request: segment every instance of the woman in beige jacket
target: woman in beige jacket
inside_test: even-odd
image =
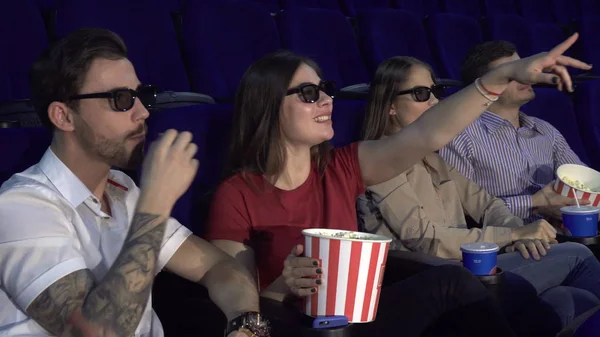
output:
[[[387,236],[393,238],[391,249],[425,253],[443,258],[459,260],[461,256],[460,245],[464,243],[481,242],[494,242],[510,253],[498,255],[498,266],[504,270],[521,277],[534,286],[541,298],[552,305],[565,324],[582,312],[600,303],[600,282],[594,274],[600,272],[600,265],[588,248],[574,243],[555,244],[556,229],[543,220],[526,225],[511,213],[502,200],[493,196],[449,166],[435,152],[424,158],[410,169],[390,180],[367,188],[366,193],[360,196],[357,202],[358,220],[362,230]],[[395,57],[381,63],[373,79],[364,126],[365,140],[379,139],[390,135],[415,121],[428,109],[437,103],[442,88],[435,84],[435,77],[430,66],[416,59],[408,57]],[[570,281],[574,274],[586,275],[585,280],[576,284]],[[465,214],[472,218],[481,228],[467,226]],[[586,272],[582,273],[577,270],[584,268]]]
[[[460,244],[481,241],[497,243],[500,247],[515,248],[512,244],[515,240],[524,256],[533,255],[536,260],[545,255],[550,243],[555,239],[556,232],[552,226],[543,220],[524,226],[523,221],[512,214],[501,199],[492,196],[479,186],[445,163],[437,153],[431,153],[410,169],[390,180],[368,188],[358,201],[359,223],[364,230],[395,238],[392,249],[420,252],[444,258],[461,259]],[[414,58],[408,57],[394,57],[382,63],[378,69],[372,84],[364,126],[364,140],[373,140],[388,136],[413,122],[432,106],[436,104],[443,88],[435,84],[435,77],[430,66]],[[475,221],[479,226],[468,229],[465,214]]]

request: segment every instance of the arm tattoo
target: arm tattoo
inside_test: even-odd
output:
[[[157,261],[164,235],[165,221],[161,221],[159,215],[136,213],[133,219],[130,230],[119,255],[99,285],[94,284],[94,276],[86,269],[69,274],[45,289],[32,303],[26,312],[50,333],[60,336],[69,328],[72,336],[132,336],[146,308],[157,266]],[[75,314],[79,319],[73,319]]]

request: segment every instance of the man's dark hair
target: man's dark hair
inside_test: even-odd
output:
[[[78,101],[70,101],[70,97],[79,94],[87,73],[93,61],[98,58],[114,60],[122,59],[127,57],[127,49],[122,39],[115,33],[109,30],[97,28],[85,28],[75,31],[51,45],[37,59],[31,69],[29,78],[30,82],[31,98],[35,109],[43,124],[48,127],[53,127],[48,115],[48,107],[53,102],[63,102],[76,111]]]
[[[467,85],[473,83],[478,78],[482,76],[490,70],[489,64],[503,57],[509,57],[517,52],[516,46],[511,42],[500,40],[495,41],[489,41],[475,46],[470,49],[462,63],[461,68],[461,77],[463,82]]]

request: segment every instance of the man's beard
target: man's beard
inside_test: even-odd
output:
[[[501,96],[500,97],[498,101],[498,102],[500,106],[509,107],[517,107],[519,108],[526,104],[535,99],[535,92],[531,92],[526,96],[526,98],[524,94],[523,97],[517,97],[511,96],[513,97],[508,98]]]
[[[144,150],[145,140],[141,141],[132,149],[131,153],[127,153],[126,142],[131,138],[145,133],[146,127],[143,123],[139,128],[120,139],[109,139],[103,136],[96,134],[90,126],[85,121],[81,120],[75,128],[75,134],[79,142],[85,151],[100,159],[112,167],[115,167],[126,170],[133,170],[139,168],[143,161],[144,157]]]

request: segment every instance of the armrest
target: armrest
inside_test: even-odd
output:
[[[345,87],[339,90],[340,91],[336,94],[336,98],[340,99],[357,100],[366,100],[368,97],[370,85],[366,83],[357,84]]]
[[[21,99],[23,100],[5,101],[0,103],[0,116],[5,115],[12,115],[22,113],[34,113],[35,111],[32,102],[28,99]]]
[[[586,81],[595,80],[600,79],[600,76],[589,73],[583,73],[581,74],[572,76],[572,80],[575,84],[576,81],[578,83]]]
[[[183,92],[165,91],[157,94],[156,101],[155,105],[150,108],[153,109],[166,109],[187,106],[205,104],[215,104],[215,100],[211,97],[207,95],[198,93],[190,92]]]
[[[288,336],[290,335],[299,336],[299,330],[305,317],[297,308],[290,304],[285,302],[281,302],[267,298],[261,297],[260,302],[261,312],[270,320],[272,327],[272,336]]]
[[[577,84],[600,79],[600,76],[589,73],[583,73],[581,74],[572,76],[573,88],[575,90]],[[550,84],[534,84],[533,87],[536,88],[551,88],[556,89],[557,87],[556,85]],[[563,88],[563,92],[566,94],[571,94],[564,89]]]
[[[461,81],[445,78],[438,78],[437,77],[436,82],[438,85],[442,85],[446,87],[464,87],[464,83]]]
[[[261,297],[260,307],[263,314],[270,320],[272,328],[271,336],[277,337],[281,336],[290,337],[348,337],[352,336],[357,337],[363,337],[363,334],[355,333],[352,324],[341,327],[326,329],[312,329],[312,323],[315,319],[305,315],[296,307],[287,302],[281,302]]]
[[[388,258],[386,264],[383,286],[400,281],[433,267],[448,264],[454,264],[461,265],[460,262],[441,258],[422,253],[390,250],[388,253]]]
[[[0,121],[0,128],[17,128],[21,127],[21,123],[17,121],[11,120],[9,121]]]

